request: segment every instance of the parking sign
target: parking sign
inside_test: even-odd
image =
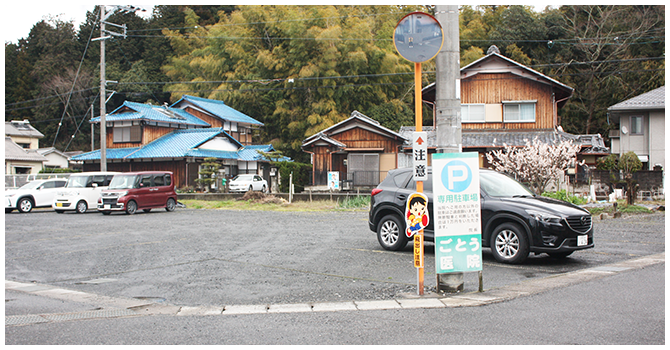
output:
[[[439,274],[482,270],[480,193],[479,178],[479,156],[475,151],[465,153],[443,153],[433,154],[432,162],[433,166],[433,209],[433,218],[435,234],[435,243],[436,273]]]

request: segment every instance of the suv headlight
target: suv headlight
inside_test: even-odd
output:
[[[561,223],[562,217],[542,211],[527,209],[525,210],[528,214],[528,215],[539,222],[547,224],[551,224],[560,225]]]

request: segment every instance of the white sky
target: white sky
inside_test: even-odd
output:
[[[11,0],[3,5],[2,18],[2,31],[4,42],[18,43],[19,38],[27,38],[33,26],[44,18],[50,15],[57,16],[64,21],[74,20],[75,30],[78,30],[81,23],[85,21],[87,11],[93,11],[97,1],[45,1],[41,0],[24,2],[15,0]],[[148,17],[152,14],[153,5],[134,5],[146,9],[146,12],[140,14]]]
[[[2,30],[4,42],[8,42],[17,43],[20,38],[27,38],[33,26],[44,18],[50,15],[57,16],[64,21],[74,20],[75,30],[78,30],[79,26],[86,18],[86,12],[94,10],[96,4],[101,3],[95,0],[63,1],[28,0],[25,2],[18,0],[11,0],[3,5],[2,18]],[[134,5],[146,9],[145,13],[137,13],[148,17],[152,14],[153,5],[141,5],[130,2],[122,5]],[[169,0],[165,0],[156,3],[161,4],[183,4],[187,1]],[[196,4],[208,4],[223,3],[221,1],[205,0],[199,0]],[[258,2],[258,0],[237,1],[232,3],[254,4]],[[542,11],[546,5],[535,5],[538,11]],[[341,0],[332,0],[326,3],[341,3]],[[295,0],[281,1],[281,3],[295,3]],[[409,0],[404,3],[412,3],[416,0]],[[344,4],[350,4],[352,1],[345,1]],[[368,3],[374,3],[378,1],[372,1]],[[266,0],[265,3],[271,3]]]

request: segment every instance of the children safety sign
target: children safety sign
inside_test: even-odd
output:
[[[436,273],[439,274],[482,270],[481,233],[480,189],[479,180],[479,156],[475,151],[465,153],[438,153],[432,155],[433,175],[433,218],[435,233],[435,243]]]

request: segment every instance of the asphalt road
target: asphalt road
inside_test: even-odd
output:
[[[93,212],[82,215],[39,211],[29,214],[5,214],[5,280],[47,285],[109,298],[130,299],[183,307],[204,307],[216,305],[253,305],[351,301],[356,300],[392,300],[416,292],[416,271],[412,264],[411,245],[403,252],[381,251],[374,234],[367,228],[367,212],[290,213],[279,212],[177,209],[173,214],[160,210],[128,216],[119,214],[106,216]],[[533,256],[522,266],[499,265],[484,249],[484,289],[489,290],[585,270],[664,252],[666,218],[661,214],[595,221],[595,248],[575,253],[565,260],[555,260],[545,255]],[[151,325],[139,326],[147,317],[140,317],[11,326],[6,324],[6,343],[76,344],[103,343],[109,344],[144,343],[132,334]],[[397,334],[384,338],[370,333],[356,341],[350,338],[301,336],[296,328],[294,336],[271,338],[255,337],[244,340],[244,333],[224,341],[216,336],[183,338],[187,335],[161,337],[145,329],[150,335],[146,343],[226,343],[230,344],[285,343],[327,344],[428,343],[469,343],[466,338],[398,338]],[[603,303],[616,302],[608,308],[618,312],[616,300],[602,300],[595,289],[586,299],[577,297],[588,292],[578,291],[569,303],[561,293],[572,293],[580,285],[550,292],[560,299],[547,302],[539,294],[485,307],[497,308],[516,303],[537,317],[553,313],[558,317],[571,318],[570,309],[580,310],[580,304],[594,298]],[[90,309],[90,303],[49,298],[42,295],[6,290],[5,316],[79,312]],[[378,311],[391,318],[379,323],[402,328],[403,321],[426,323],[424,316],[443,318],[468,309],[476,313],[475,308],[456,308],[441,316],[433,309]],[[274,315],[259,322],[284,322],[290,330],[298,323],[309,328],[312,321],[340,324],[362,316],[341,312],[322,316]],[[93,325],[103,322],[111,327],[124,327],[128,342],[105,332],[80,338],[66,336],[66,330],[81,322]],[[160,316],[150,317],[159,328],[177,323],[188,329],[201,321],[197,319]],[[426,244],[426,285],[428,294],[435,286],[432,244]],[[658,284],[647,291],[651,305],[664,311],[664,295],[658,296]],[[609,338],[587,343],[566,336],[562,341],[555,337],[547,342],[601,344],[620,343]],[[465,274],[465,295],[478,289],[477,274]],[[27,340],[26,335],[53,327],[60,329],[57,333]],[[498,343],[546,343],[535,338],[525,339],[502,338]],[[238,316],[229,316],[244,324],[268,315],[249,315],[241,321]],[[613,285],[602,288],[617,288],[618,283],[607,280]],[[657,326],[653,339],[658,340]],[[655,267],[645,273],[658,272]],[[659,289],[664,290],[664,278]]]

